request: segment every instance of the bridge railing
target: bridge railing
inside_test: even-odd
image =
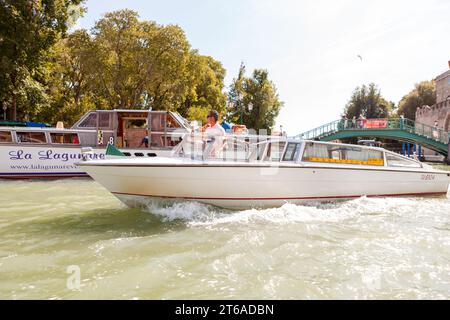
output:
[[[393,118],[389,119],[343,119],[331,122],[317,128],[308,131],[295,137],[308,140],[322,137],[339,131],[366,130],[402,130],[425,137],[432,140],[447,144],[449,143],[450,134],[442,129],[416,122],[412,120],[404,118]]]
[[[331,122],[314,129],[308,131],[298,135],[295,137],[298,138],[308,140],[312,140],[319,137],[339,131],[339,126],[340,120],[336,120],[336,121]]]
[[[449,143],[449,137],[450,139],[449,133],[444,131],[444,130],[426,125],[419,123],[415,123],[415,127],[408,127],[407,129],[412,132],[422,136],[424,136],[430,139],[447,144]]]

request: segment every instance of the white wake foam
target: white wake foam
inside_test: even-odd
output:
[[[165,221],[183,220],[184,221],[189,222],[193,221],[200,222],[212,221],[221,216],[225,215],[224,210],[208,205],[192,201],[174,202],[167,202],[155,200],[150,200],[146,205],[147,210],[151,213],[160,217]]]
[[[324,203],[317,202],[315,203],[311,202],[306,205],[296,205],[288,203],[279,208],[263,209],[254,209],[239,211],[230,211],[207,205],[196,202],[184,201],[186,202],[168,203],[152,201],[147,204],[147,210],[151,213],[159,216],[165,221],[182,220],[193,226],[200,225],[231,224],[237,223],[244,224],[262,222],[267,222],[279,224],[283,224],[299,222],[313,222],[317,221],[332,222],[337,222],[358,217],[370,215],[391,215],[416,214],[419,210],[424,213],[436,210],[436,206],[450,206],[450,200],[442,201],[442,199],[392,198],[372,198],[362,197],[357,199],[348,201],[340,201]]]

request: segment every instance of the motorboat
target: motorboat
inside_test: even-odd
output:
[[[149,200],[168,201],[195,201],[225,208],[236,209],[278,207],[286,203],[300,204],[305,202],[356,198],[364,196],[371,197],[425,196],[447,196],[450,180],[450,172],[437,170],[428,165],[381,148],[346,144],[292,139],[286,138],[268,139],[258,142],[241,141],[237,138],[228,137],[218,143],[224,146],[212,152],[206,139],[185,138],[173,151],[172,157],[136,158],[117,157],[105,160],[89,160],[80,162],[79,166],[120,200],[131,207],[145,205]]]

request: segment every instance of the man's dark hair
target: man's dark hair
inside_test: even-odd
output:
[[[219,113],[215,110],[211,110],[210,112],[209,110],[208,117],[214,117],[216,121],[218,121],[219,115]]]

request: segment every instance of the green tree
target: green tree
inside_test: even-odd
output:
[[[226,72],[221,63],[208,56],[201,56],[194,50],[191,54],[191,60],[189,65],[190,73],[190,90],[187,96],[183,107],[178,110],[181,114],[191,120],[198,120],[205,121],[207,115],[210,110],[217,110],[222,116],[225,112],[226,104],[226,95],[223,91],[224,87],[224,80]]]
[[[38,119],[54,123],[59,120],[69,123],[73,123],[90,109],[99,109],[106,103],[99,97],[95,97],[92,91],[92,84],[94,81],[94,73],[92,72],[96,67],[94,60],[93,42],[89,34],[84,30],[77,30],[60,41],[54,46],[52,51],[53,55],[49,68],[50,72],[47,82],[48,92],[52,98],[51,107],[44,109],[38,114]]]
[[[123,108],[127,109],[150,106],[154,109],[176,110],[184,100],[188,91],[189,83],[186,79],[190,50],[190,46],[182,29],[175,25],[161,26],[153,22],[139,22],[137,12],[129,10],[121,10],[106,14],[104,18],[98,21],[93,29],[96,64],[96,92],[110,103],[110,107]]]
[[[233,83],[230,89],[229,98],[232,107],[228,111],[228,120],[236,122],[242,117],[243,121],[246,126],[257,131],[265,128],[269,132],[273,129],[275,122],[283,103],[279,98],[275,85],[268,79],[268,70],[258,69],[254,70],[251,78],[245,77],[245,66],[242,64],[239,71],[238,77],[234,79]]]
[[[243,100],[244,94],[244,83],[246,80],[245,74],[246,70],[244,63],[241,63],[238,73],[238,76],[235,78],[233,80],[228,93],[228,104],[229,108],[226,116],[228,121],[235,123],[239,123],[243,122],[243,117],[241,117],[241,111],[246,107]]]
[[[177,111],[190,119],[204,120],[203,115],[212,108],[224,112],[226,96],[223,92],[225,71],[221,63],[210,57],[200,55],[196,50],[192,50],[182,29],[175,25],[162,26],[150,21],[140,21],[136,12],[129,10],[121,10],[106,14],[104,18],[100,19],[92,30],[92,37],[84,30],[79,30],[70,35],[55,46],[55,64],[52,68],[53,98],[53,106],[44,117],[57,117],[72,122],[89,108],[106,109],[118,108],[129,109],[148,109]]]
[[[111,109],[115,108],[168,110],[177,111],[193,120],[204,120],[207,111],[213,108],[224,114],[226,98],[224,91],[225,70],[221,63],[192,49],[182,29],[175,25],[160,25],[152,21],[140,21],[137,13],[130,10],[122,10],[108,13],[94,25],[90,33],[85,30],[79,30],[67,35],[66,30],[83,11],[80,4],[83,0],[24,1],[0,0],[4,7],[0,7],[0,31],[0,103],[18,111],[18,118],[50,122],[61,120],[71,124],[89,109]],[[25,24],[32,14],[30,26]]]
[[[367,86],[363,85],[355,89],[349,101],[345,107],[344,112],[347,117],[350,118],[356,117],[357,118],[361,115],[367,118],[384,118],[389,117],[394,107],[394,102],[389,102],[382,96],[380,91],[377,86],[373,82]]]
[[[11,109],[11,116],[14,121],[18,116],[22,119],[31,107],[37,112],[42,106],[48,105],[48,100],[41,82],[45,75],[44,65],[48,56],[49,50],[60,37],[65,34],[74,16],[80,13],[79,6],[83,0],[2,0],[0,8],[0,101],[2,105],[8,105]]]
[[[431,106],[436,103],[436,86],[435,81],[424,81],[415,85],[415,88],[401,99],[397,112],[398,116],[403,115],[408,119],[415,120],[415,116],[417,108],[427,105]]]

